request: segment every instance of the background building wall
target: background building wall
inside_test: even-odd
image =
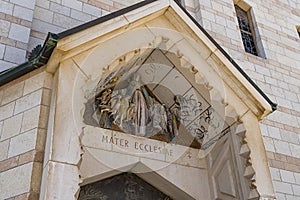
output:
[[[266,59],[255,56],[251,54],[245,53],[240,34],[233,1],[229,0],[200,0],[199,4],[200,8],[197,14],[198,18],[203,26],[212,36],[235,60],[270,98],[278,104],[278,110],[267,117],[261,123],[261,129],[263,136],[266,149],[275,191],[278,199],[300,199],[300,145],[299,141],[300,135],[300,41],[296,26],[299,26],[300,20],[300,2],[296,0],[270,0],[266,1],[258,0],[249,0],[245,1],[252,7],[252,13],[255,19],[254,24],[259,34],[265,53]]]
[[[41,68],[18,79],[0,88],[0,199],[39,199],[39,194],[41,181],[43,160],[49,109],[52,83],[52,76]]]
[[[252,8],[255,28],[261,41],[266,59],[245,53],[236,17],[233,0],[185,0],[186,7],[190,12],[212,36],[235,60],[274,102],[278,103],[278,110],[270,115],[261,122],[261,127],[277,198],[282,199],[300,199],[300,55],[300,41],[296,26],[300,26],[300,0],[245,0]],[[0,0],[0,71],[16,65],[26,61],[26,55],[38,44],[42,44],[48,32],[58,33],[62,31],[104,15],[137,2],[141,0],[25,0]],[[25,113],[15,113],[18,99],[26,95],[23,90],[25,83],[21,81],[15,89],[15,97],[10,100],[2,100],[0,116],[0,147],[0,158],[2,163],[11,163],[13,157],[21,155],[20,151],[15,154],[9,153],[13,141],[26,132],[18,130],[10,137],[5,137],[10,117],[15,122],[24,120]],[[3,168],[0,177],[5,177],[4,173],[10,173],[8,169],[14,167]],[[6,89],[1,89],[0,94],[5,97]],[[15,163],[8,166],[19,166]],[[13,168],[17,170],[22,168]]]
[[[24,1],[20,0],[1,0],[0,3],[0,71],[4,70],[11,67],[24,62],[26,57],[26,51],[28,47],[30,32],[32,25],[33,15],[35,7],[35,0],[28,0]]]

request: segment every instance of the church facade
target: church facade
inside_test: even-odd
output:
[[[163,0],[132,1],[104,0],[35,0],[25,1],[1,1],[0,84],[0,199],[271,199],[300,199],[300,3],[292,0],[257,1],[235,0],[209,1],[187,0],[183,1]]]

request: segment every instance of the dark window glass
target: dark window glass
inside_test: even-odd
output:
[[[246,52],[250,53],[257,56],[258,54],[255,39],[253,33],[254,35],[254,32],[251,25],[251,21],[247,12],[246,12],[237,6],[235,6],[236,11],[238,20],[239,26],[241,33],[242,38],[244,47]]]

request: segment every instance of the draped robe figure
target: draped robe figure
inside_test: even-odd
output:
[[[112,97],[110,101],[111,105],[111,118],[113,119],[113,123],[122,128],[123,124],[123,122],[126,118],[128,106],[129,106],[129,102],[130,96],[126,95],[126,89],[120,89],[118,90],[114,90],[112,94]]]
[[[140,75],[136,73],[129,75],[128,79],[123,79],[118,76],[113,77],[111,80],[107,80],[107,85],[103,87],[103,91],[97,96],[95,100],[94,119],[96,119],[101,127],[111,129],[113,124],[117,126],[124,131],[133,134],[146,137],[150,137],[158,133],[167,135],[171,141],[177,135],[180,122],[182,96],[178,95],[174,96],[175,105],[171,110],[157,99],[149,88],[142,83]],[[120,80],[119,84],[117,84],[117,80]]]
[[[148,110],[146,101],[144,96],[140,89],[136,89],[133,94],[132,98],[132,102],[134,102],[135,108],[135,116],[133,120],[134,123],[135,133],[137,135],[145,136],[146,134],[146,128],[148,120]]]
[[[153,129],[154,127],[156,130],[166,132],[167,128],[166,123],[167,125],[167,121],[166,112],[164,106],[154,100],[152,105],[151,108],[151,113]]]

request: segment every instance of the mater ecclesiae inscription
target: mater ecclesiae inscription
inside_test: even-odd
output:
[[[124,150],[132,150],[132,149],[138,152],[139,153],[152,153],[165,154],[169,156],[173,156],[174,154],[173,150],[171,149],[166,148],[162,145],[156,144],[145,143],[137,141],[130,141],[126,139],[117,137],[115,136],[102,135],[101,143],[111,144],[118,147],[122,148]]]

